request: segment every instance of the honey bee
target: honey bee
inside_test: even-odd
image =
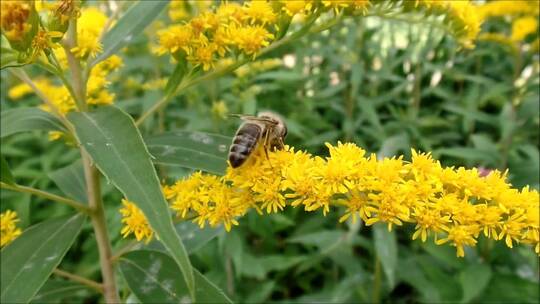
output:
[[[263,144],[265,153],[268,159],[268,150],[281,149],[284,147],[284,139],[287,134],[287,128],[283,120],[279,115],[272,112],[265,111],[260,113],[256,116],[239,115],[243,122],[238,129],[234,137],[229,151],[228,158],[231,165],[234,168],[241,166],[248,158],[253,151],[255,151],[258,144]]]

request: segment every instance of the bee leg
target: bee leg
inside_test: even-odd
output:
[[[268,164],[269,162],[271,168],[273,168],[273,167],[270,160],[268,152],[270,146],[268,140],[269,142],[269,133],[268,130],[265,134],[265,137],[263,143],[263,149],[265,153],[266,159],[268,160]]]

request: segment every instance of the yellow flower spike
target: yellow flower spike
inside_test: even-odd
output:
[[[146,244],[152,239],[154,234],[146,218],[140,209],[133,203],[125,199],[122,199],[122,203],[123,207],[119,210],[122,216],[122,220],[121,221],[124,225],[121,232],[123,238],[127,238],[130,234],[134,234],[137,241],[144,240]]]
[[[15,239],[22,233],[21,229],[16,226],[16,224],[19,220],[17,217],[17,213],[11,210],[7,210],[0,214],[0,248],[5,246],[12,242]]]
[[[410,223],[416,226],[412,238],[426,241],[429,235],[434,235],[436,244],[449,243],[456,248],[458,257],[464,255],[464,246],[474,246],[481,234],[499,241],[504,239],[509,247],[518,242],[532,245],[537,251],[540,220],[538,210],[540,203],[538,192],[527,187],[519,191],[513,188],[505,181],[507,173],[494,172],[482,177],[477,169],[454,168],[444,168],[427,153],[422,154],[414,151],[412,160],[407,162],[401,157],[379,159],[373,154],[366,158],[364,150],[351,143],[339,143],[335,146],[327,143],[330,157],[322,158],[287,147],[279,151],[269,151],[267,157],[261,145],[243,165],[236,169],[228,168],[224,177],[220,178],[198,172],[168,188],[166,194],[173,201],[171,208],[181,215],[193,213],[199,226],[204,227],[208,222],[211,226],[224,225],[227,231],[239,223],[237,219],[251,209],[255,209],[262,215],[261,208],[268,213],[282,211],[286,206],[301,207],[308,212],[322,210],[324,216],[335,207],[345,207],[339,222],[362,219],[368,227],[378,222],[385,222],[388,229]],[[446,238],[439,238],[439,234],[446,234]]]

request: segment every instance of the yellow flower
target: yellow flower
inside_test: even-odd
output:
[[[186,58],[195,66],[202,66],[203,70],[207,71],[214,66],[214,54],[217,50],[217,46],[213,43],[205,43],[200,45]]]
[[[516,41],[522,41],[527,36],[532,33],[536,33],[538,30],[538,17],[526,16],[528,17],[517,18],[512,24],[512,29],[511,40]]]
[[[8,91],[8,97],[13,100],[17,100],[33,92],[32,88],[25,83],[21,83],[11,87]]]
[[[212,114],[217,118],[224,119],[226,118],[229,111],[225,101],[221,100],[217,102],[213,102],[211,110]]]
[[[17,213],[10,210],[8,210],[0,214],[0,247],[3,247],[10,243],[15,239],[22,233],[20,228],[16,227],[16,223],[20,220],[17,217]]]
[[[146,244],[152,239],[154,234],[145,216],[141,210],[133,203],[125,199],[122,199],[123,206],[120,210],[122,217],[121,221],[124,225],[121,232],[123,238],[127,238],[130,234],[134,234],[137,241],[144,240]]]
[[[228,168],[224,177],[220,178],[198,172],[166,189],[167,197],[172,200],[171,208],[184,218],[188,213],[195,215],[195,220],[202,228],[207,223],[213,226],[223,224],[227,230],[238,224],[237,219],[252,208],[262,214],[261,209],[269,213],[282,211],[286,206],[301,207],[308,212],[320,210],[326,215],[334,207],[345,207],[345,212],[338,221],[342,222],[350,218],[355,221],[359,218],[368,226],[378,222],[385,222],[389,229],[409,223],[416,225],[412,238],[426,241],[429,234],[433,236],[436,244],[449,243],[456,247],[458,256],[464,256],[464,246],[474,246],[482,231],[484,236],[495,240],[504,239],[510,248],[515,241],[533,245],[538,253],[540,218],[538,211],[540,204],[538,192],[527,187],[519,191],[510,187],[506,180],[507,174],[493,170],[488,176],[481,176],[477,169],[445,168],[428,153],[412,152],[412,160],[407,162],[401,157],[379,159],[373,154],[366,158],[364,150],[351,143],[338,143],[337,146],[326,144],[331,154],[326,159],[287,147],[282,150],[265,152],[261,145],[253,152],[244,164],[236,169]]]
[[[109,18],[95,7],[89,7],[82,10],[81,16],[78,20],[77,27],[77,46],[71,49],[71,52],[80,58],[94,57],[103,50],[99,37],[103,28],[104,28]]]
[[[32,41],[32,45],[34,56],[38,56],[43,50],[56,48],[60,46],[59,45],[55,43],[52,42],[52,38],[61,38],[64,34],[60,32],[48,32],[40,29],[35,36]]]
[[[539,15],[539,9],[537,1],[519,0],[498,0],[496,1],[490,1],[478,6],[477,10],[481,18],[507,16],[514,16],[524,14],[528,14]]]
[[[274,35],[268,32],[264,27],[260,26],[248,26],[242,27],[232,26],[228,29],[230,29],[230,37],[232,37],[234,45],[240,50],[246,54],[255,57],[258,52],[264,47],[268,46],[273,38],[274,40]]]
[[[0,23],[3,34],[11,41],[21,41],[25,38],[26,34],[30,32],[33,26],[28,22],[31,14],[32,6],[31,1],[24,1],[16,0],[18,1],[2,0],[0,6]]]
[[[477,228],[470,226],[465,226],[455,225],[455,226],[448,228],[448,236],[445,238],[436,241],[437,244],[443,244],[447,242],[452,242],[451,246],[455,246],[457,250],[456,255],[459,257],[464,257],[464,245],[473,246],[477,243],[474,237]]]
[[[165,29],[158,31],[157,36],[158,34],[159,44],[158,53],[163,54],[167,52],[174,53],[182,49],[186,53],[190,53],[191,49],[190,43],[193,37],[193,31],[190,25],[174,25]]]
[[[272,24],[276,22],[277,18],[277,14],[273,10],[271,4],[265,0],[253,0],[248,2],[244,8],[245,14],[244,18],[250,22],[250,24],[258,23],[263,25]]]
[[[288,0],[281,0],[283,7],[282,9],[290,16],[295,16],[293,15],[304,13],[307,11],[311,10],[312,6],[312,4],[310,0],[296,0],[292,1]]]
[[[168,15],[171,20],[175,22],[186,18],[189,17],[189,13],[186,8],[185,3],[184,1],[171,1],[169,6]]]

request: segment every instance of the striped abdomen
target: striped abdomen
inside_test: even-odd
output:
[[[260,126],[254,123],[246,122],[239,128],[233,140],[229,153],[229,161],[232,167],[236,168],[242,165],[249,156],[256,146],[258,141],[262,134],[262,130]]]

